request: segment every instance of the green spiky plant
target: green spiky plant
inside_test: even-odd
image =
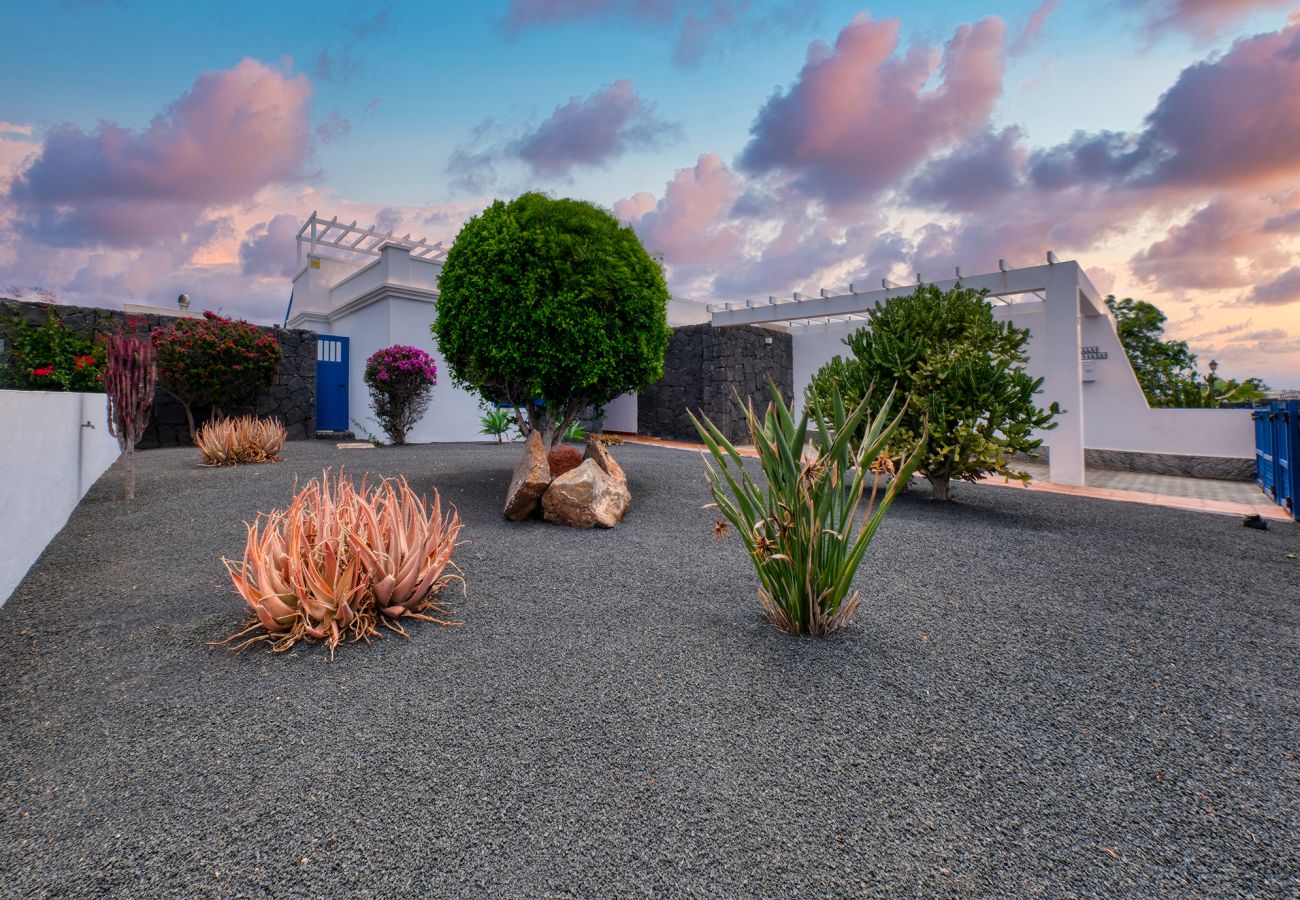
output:
[[[773,399],[761,421],[750,404],[741,403],[767,485],[765,492],[744,467],[742,455],[707,417],[690,415],[717,466],[705,464],[715,505],[740,535],[760,580],[759,599],[769,619],[781,629],[800,635],[825,635],[848,625],[861,599],[852,588],[853,578],[890,504],[922,461],[919,450],[913,450],[896,470],[886,451],[907,406],[891,418],[894,390],[873,417],[869,410],[871,391],[849,411],[839,391],[833,384],[819,402],[806,407],[797,422],[774,383],[769,385]],[[893,475],[882,491],[882,479]]]

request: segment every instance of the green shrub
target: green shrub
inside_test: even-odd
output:
[[[760,602],[775,625],[794,634],[823,635],[848,625],[859,604],[859,594],[851,589],[855,573],[890,504],[920,462],[920,452],[912,452],[881,492],[881,482],[893,469],[885,453],[907,409],[890,418],[894,395],[893,391],[873,417],[868,412],[869,396],[848,411],[833,384],[816,404],[808,404],[797,423],[774,383],[770,385],[773,400],[760,422],[751,403],[742,406],[767,484],[765,492],[746,470],[742,456],[709,419],[690,416],[718,467],[706,464],[711,493],[719,510],[738,532],[758,573]]]
[[[833,360],[813,377],[806,395],[808,402],[826,399],[826,390],[833,384],[848,397],[863,396],[869,384],[892,384],[907,401],[905,413],[888,451],[895,459],[921,448],[920,471],[926,475],[938,500],[949,500],[951,479],[974,481],[990,472],[1027,482],[1029,474],[1010,465],[1014,453],[1032,454],[1043,442],[1033,432],[1055,428],[1054,417],[1062,412],[1056,402],[1043,410],[1034,403],[1044,379],[1031,377],[1024,369],[1029,331],[995,319],[983,292],[957,286],[945,292],[932,285],[922,285],[909,295],[894,298],[868,311],[868,325],[844,339],[853,357]]]
[[[463,226],[447,255],[439,281],[440,298],[433,330],[455,383],[491,402],[500,400],[513,405],[527,428],[539,430],[548,446],[558,442],[585,406],[602,406],[621,394],[644,388],[660,379],[669,336],[666,318],[667,290],[659,265],[648,255],[634,232],[591,203],[527,193],[508,203],[497,201]]]
[[[47,308],[44,322],[35,328],[20,316],[11,318],[10,344],[4,378],[8,386],[26,390],[102,392],[107,353],[102,343],[93,343],[77,336],[61,323],[53,309]]]

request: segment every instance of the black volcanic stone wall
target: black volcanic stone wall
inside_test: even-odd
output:
[[[748,442],[748,428],[734,397],[737,392],[745,401],[752,397],[757,411],[764,409],[770,397],[766,383],[771,377],[789,403],[793,394],[793,358],[790,334],[752,326],[723,328],[705,324],[674,328],[665,358],[664,378],[640,393],[638,400],[638,432],[644,435],[697,442],[699,437],[687,414],[687,410],[707,415],[732,442]]]
[[[284,356],[276,380],[248,405],[222,410],[229,415],[252,413],[261,416],[273,416],[283,422],[290,439],[310,439],[316,436],[316,335],[313,331],[262,327],[264,331],[276,335]],[[61,305],[52,306],[0,298],[0,336],[9,344],[12,340],[10,321],[17,315],[35,327],[44,322],[47,309],[52,309],[59,320],[72,331],[85,339],[93,340],[118,332],[128,315],[120,310]],[[159,387],[147,431],[137,446],[141,448],[190,445],[190,440],[184,410],[180,403]],[[133,320],[146,322],[150,330],[165,326],[176,319],[171,316],[130,314]],[[194,411],[196,424],[208,417],[209,409],[196,407]]]

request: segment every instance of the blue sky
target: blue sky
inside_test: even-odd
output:
[[[1300,387],[1300,276],[1289,226],[1243,234],[1244,222],[1283,221],[1300,206],[1300,167],[1242,156],[1238,171],[1179,144],[1187,122],[1234,90],[1248,107],[1295,73],[1286,50],[1297,27],[1278,0],[1194,0],[850,3],[810,0],[504,0],[492,3],[7,3],[7,89],[0,101],[1,283],[49,286],[70,301],[164,301],[181,285],[251,318],[274,319],[286,292],[287,225],[312,211],[388,221],[433,238],[450,238],[463,218],[492,199],[531,189],[582,197],[613,209],[666,254],[675,296],[702,301],[805,289],[926,266],[987,270],[1004,252],[1029,265],[1048,249],[1081,259],[1104,289],[1155,299],[1199,354],[1219,356],[1230,375],[1258,374]],[[1300,131],[1300,109],[1284,100],[1267,120],[1219,115],[1221,130],[1282,148]],[[239,90],[286,113],[263,150],[239,113]],[[1005,199],[987,193],[950,202],[937,192],[963,159],[975,178],[1005,183]],[[95,209],[59,187],[74,184],[104,201]],[[1071,177],[1050,179],[1045,162],[1069,159]],[[717,20],[689,44],[691,20]],[[1085,169],[1103,151],[1105,178]],[[944,120],[918,138],[914,123]],[[909,52],[930,61],[908,69]],[[922,81],[898,88],[916,70]]]

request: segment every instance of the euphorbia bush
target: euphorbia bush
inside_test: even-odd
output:
[[[849,411],[835,386],[806,406],[797,423],[775,385],[771,385],[773,400],[761,421],[751,403],[742,405],[766,484],[766,491],[749,473],[739,452],[707,417],[690,416],[718,466],[706,465],[711,492],[719,510],[740,535],[759,577],[759,599],[770,620],[793,634],[824,635],[848,625],[861,600],[851,583],[864,555],[891,502],[921,462],[922,452],[915,449],[896,473],[886,451],[906,409],[891,418],[893,391],[873,417],[868,412],[870,393]],[[716,533],[726,532],[726,523],[720,523]],[[882,492],[882,479],[893,474]]]
[[[107,416],[110,433],[117,438],[125,457],[125,500],[133,500],[135,491],[134,448],[147,426],[153,403],[156,378],[153,346],[148,338],[118,333],[109,338],[107,348],[107,365],[104,381],[104,388],[107,395]]]
[[[446,625],[455,624],[429,614],[448,612],[434,598],[450,581],[463,580],[450,560],[462,526],[454,507],[444,518],[437,490],[430,505],[413,492],[404,478],[385,479],[373,487],[325,472],[320,480],[313,479],[293,499],[288,508],[261,515],[249,528],[242,562],[224,560],[235,587],[253,614],[245,629],[220,644],[244,639],[235,649],[265,641],[278,653],[289,649],[300,641],[325,641],[331,653],[344,638],[367,641],[380,636],[380,626],[406,637],[401,618],[416,619]]]
[[[62,324],[52,309],[47,308],[45,321],[35,328],[20,317],[13,317],[5,380],[12,387],[31,390],[97,392],[104,390],[103,383],[106,361],[105,345],[83,340]]]
[[[216,419],[200,428],[194,442],[200,450],[204,465],[212,466],[245,463],[265,463],[278,461],[287,437],[285,426],[274,418],[241,417]]]
[[[249,401],[258,391],[270,385],[277,376],[283,353],[274,336],[244,321],[228,319],[211,312],[205,312],[203,319],[182,318],[153,332],[152,339],[156,350],[160,385],[185,407],[191,438],[195,437],[193,406],[209,406],[218,417],[223,408]]]
[[[369,389],[372,409],[379,424],[393,444],[405,444],[407,433],[426,412],[431,399],[431,391],[437,380],[437,368],[432,358],[424,351],[412,346],[394,345],[377,351],[368,358],[363,378]]]

